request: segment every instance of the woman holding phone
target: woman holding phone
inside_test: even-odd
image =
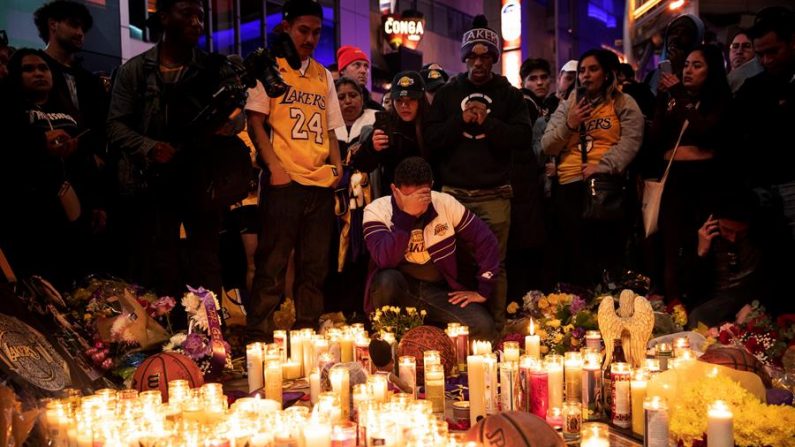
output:
[[[721,51],[714,45],[700,45],[688,54],[682,72],[674,74],[661,73],[657,102],[649,140],[654,146],[657,168],[660,175],[673,156],[673,160],[662,198],[659,217],[663,264],[662,269],[664,293],[668,301],[680,300],[689,305],[687,293],[691,285],[686,273],[691,270],[696,259],[697,231],[713,210],[716,193],[719,156],[725,145],[727,111],[731,98],[731,90],[728,84]],[[689,124],[682,135],[680,144],[674,156],[674,147],[686,120]]]
[[[642,141],[644,118],[635,101],[617,88],[616,72],[620,63],[613,52],[593,48],[582,55],[578,63],[578,85],[577,94],[560,103],[550,120],[541,140],[542,148],[547,155],[558,157],[557,184],[553,186],[553,218],[559,229],[560,240],[553,242],[562,253],[559,277],[563,281],[585,286],[599,284],[602,270],[622,267],[626,232],[622,221],[611,222],[586,220],[582,218],[586,179],[596,174],[622,175],[637,153]]]

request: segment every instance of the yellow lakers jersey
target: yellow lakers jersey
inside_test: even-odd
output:
[[[268,121],[271,127],[271,141],[275,154],[293,181],[304,185],[328,187],[334,183],[336,175],[334,166],[328,163],[330,146],[328,133],[327,110],[327,101],[329,88],[326,70],[312,58],[303,76],[298,70],[293,70],[283,58],[276,58],[283,79],[290,87],[283,96],[270,99],[270,111]]]
[[[598,164],[605,153],[620,140],[621,132],[621,127],[612,99],[601,103],[594,108],[589,119],[585,121],[587,158],[588,164]],[[580,132],[572,132],[566,148],[562,153],[558,170],[559,184],[565,184],[582,180],[582,162]]]

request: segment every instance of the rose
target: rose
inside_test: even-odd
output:
[[[730,344],[731,341],[733,337],[731,333],[727,330],[721,330],[719,334],[718,339],[720,343],[725,345]]]

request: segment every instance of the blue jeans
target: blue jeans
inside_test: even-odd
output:
[[[414,307],[427,310],[427,321],[439,324],[454,322],[460,323],[469,327],[470,335],[470,340],[485,340],[495,342],[498,336],[494,319],[485,306],[477,303],[472,303],[463,308],[448,301],[450,289],[446,283],[432,283],[418,280],[402,273],[395,269],[386,269],[378,272],[373,279],[370,288],[370,294],[376,309],[386,305],[396,305],[404,307]]]

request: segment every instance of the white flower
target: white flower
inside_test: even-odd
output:
[[[187,292],[182,298],[181,303],[185,309],[188,314],[191,315],[195,314],[201,303],[201,302],[198,296],[191,292]]]
[[[181,346],[185,340],[188,334],[183,333],[179,333],[172,336],[167,344],[163,348],[164,351],[173,351]]]

